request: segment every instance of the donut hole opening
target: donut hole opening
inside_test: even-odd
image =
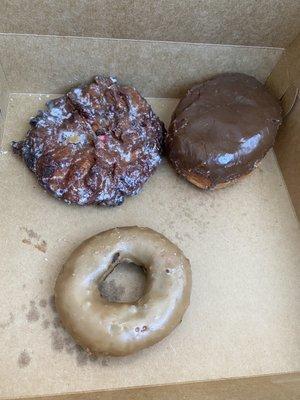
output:
[[[142,266],[140,266],[130,261],[125,260],[118,263],[111,273],[102,281],[99,283],[98,288],[100,295],[108,301],[114,303],[134,303],[140,299],[144,295],[146,288],[146,274]]]

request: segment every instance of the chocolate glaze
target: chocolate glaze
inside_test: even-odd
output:
[[[252,171],[256,165],[273,145],[278,128],[281,123],[281,108],[278,101],[272,96],[262,84],[253,77],[237,73],[225,73],[192,87],[182,99],[175,110],[166,139],[166,146],[168,157],[178,173],[184,176],[202,188],[212,188],[216,186],[236,179]]]
[[[32,127],[27,134],[25,140],[12,143],[14,152],[20,154],[29,168],[35,173],[40,184],[53,195],[67,202],[82,205],[95,204],[112,206],[121,204],[126,196],[137,194],[161,160],[161,149],[164,127],[147,102],[134,88],[119,85],[114,78],[96,77],[93,83],[86,86],[75,88],[65,95],[47,103],[47,111],[41,112],[30,121]]]

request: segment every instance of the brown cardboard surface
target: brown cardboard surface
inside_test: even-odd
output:
[[[180,400],[184,399],[193,400],[229,400],[298,400],[300,392],[300,373],[276,375],[258,377],[204,382],[137,388],[118,390],[106,391],[99,393],[94,392],[90,393],[71,394],[59,396],[50,396],[43,399],[50,400],[78,400],[120,400],[118,399],[127,400]],[[40,400],[40,397],[32,400]]]
[[[2,187],[0,205],[2,211],[0,231],[1,261],[0,300],[1,304],[0,339],[0,392],[2,397],[27,396],[108,389],[184,382],[295,371],[300,369],[299,316],[299,300],[300,229],[274,155],[271,151],[254,173],[234,186],[214,192],[202,192],[175,175],[172,169],[164,162],[138,197],[125,200],[125,204],[117,208],[76,207],[68,206],[45,193],[19,159],[12,155],[9,146],[10,140],[22,138],[28,126],[26,122],[49,97],[45,95],[11,95],[5,129],[4,149],[8,153],[0,155],[0,178]],[[133,356],[122,358],[103,358],[92,360],[74,346],[70,339],[58,325],[57,316],[51,307],[54,282],[61,265],[75,247],[85,238],[106,228],[135,224],[150,227],[164,234],[180,246],[191,261],[193,272],[193,288],[191,304],[181,325],[164,341]],[[151,99],[152,105],[167,123],[177,99]]]
[[[291,84],[286,91],[283,96],[281,100],[281,104],[283,111],[283,118],[287,116],[293,109],[298,99],[299,95],[299,88]]]
[[[299,219],[300,217],[300,189],[299,185],[300,163],[300,122],[299,118],[300,112],[300,100],[298,96],[297,101],[279,133],[275,147],[276,155],[292,200]]]
[[[1,150],[1,145],[3,133],[5,117],[6,117],[6,111],[8,99],[8,89],[6,79],[0,62],[0,152]]]
[[[12,35],[0,34],[0,58],[11,92],[59,93],[98,74],[104,74],[117,75],[119,79],[138,88],[145,96],[154,97],[179,97],[194,84],[217,73],[232,71],[248,73],[264,82],[282,55],[283,49],[273,48],[234,46],[206,45],[194,44],[89,38],[22,35]]]
[[[300,85],[300,56],[299,58],[300,50],[300,33],[295,39],[291,45],[287,50],[286,53],[288,61],[290,75],[293,82],[299,89]]]
[[[0,31],[5,32],[105,37],[156,40],[229,44],[256,45],[284,47],[291,43],[299,31],[300,5],[298,0],[249,0],[245,1],[233,0],[187,0],[157,1],[139,0],[32,0],[0,0]]]
[[[300,165],[300,117],[300,98],[299,94],[300,84],[300,34],[286,51],[284,56],[287,67],[289,86],[286,93],[291,92],[291,104],[294,96],[294,106],[284,122],[275,145],[275,151],[281,169],[294,206],[299,219],[300,217],[300,189],[299,185]],[[277,86],[279,81],[286,81],[285,77],[277,66],[276,72],[271,74],[270,78],[272,82],[273,87]],[[282,60],[278,63],[281,64]]]
[[[290,79],[286,53],[284,52],[281,56],[278,62],[272,70],[269,76],[266,81],[267,85],[275,96],[279,99],[281,99],[287,90],[290,85]]]

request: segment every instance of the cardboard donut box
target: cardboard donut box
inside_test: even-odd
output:
[[[59,1],[1,0],[0,5],[0,152],[1,211],[0,238],[0,399],[115,399],[294,400],[300,398],[300,229],[300,98],[300,1],[265,0],[261,1],[150,1],[63,0]],[[88,82],[97,74],[117,76],[120,81],[134,86],[147,98],[166,125],[179,99],[193,84],[219,73],[231,71],[247,73],[266,83],[282,103],[284,120],[274,148],[252,174],[235,185],[222,190],[203,192],[176,175],[165,160],[138,196],[127,199],[121,207],[113,208],[68,206],[45,193],[19,158],[12,154],[10,143],[23,137],[29,127],[28,121],[48,100],[83,82]],[[91,358],[78,347],[61,327],[53,303],[53,289],[58,272],[72,250],[84,239],[105,229],[130,225],[146,226],[161,232],[180,247],[191,261],[193,276],[191,304],[180,326],[162,342],[131,356],[121,358],[107,357]],[[109,288],[117,293],[122,284],[126,286],[125,295],[132,296],[140,287],[140,274],[127,268],[114,272]]]

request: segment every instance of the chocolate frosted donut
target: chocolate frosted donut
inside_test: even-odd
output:
[[[96,204],[113,206],[121,204],[125,197],[137,194],[160,162],[164,127],[145,99],[132,87],[119,85],[115,78],[96,77],[93,83],[83,87],[75,88],[65,95],[47,103],[47,111],[41,112],[30,122],[32,126],[23,141],[12,143],[14,151],[22,156],[29,169],[35,173],[39,182],[49,193],[67,202],[82,205]]]
[[[272,146],[273,146],[278,128],[281,123],[281,107],[275,97],[271,95],[263,85],[253,77],[237,73],[225,73],[217,76],[195,86],[182,98],[174,112],[166,140],[166,147],[168,158],[178,173],[197,186],[203,189],[222,187],[251,172]]]
[[[70,256],[57,279],[55,289],[55,302],[63,325],[73,337],[77,343],[90,353],[101,353],[119,356],[129,354],[152,345],[161,340],[171,332],[181,321],[184,313],[189,304],[191,285],[191,275],[190,264],[179,248],[162,235],[148,228],[130,227],[123,227],[109,230],[92,237],[81,244]],[[136,302],[132,304],[110,302],[100,295],[98,287],[115,267],[123,261],[129,261],[141,266],[146,271],[146,289],[144,295]]]

